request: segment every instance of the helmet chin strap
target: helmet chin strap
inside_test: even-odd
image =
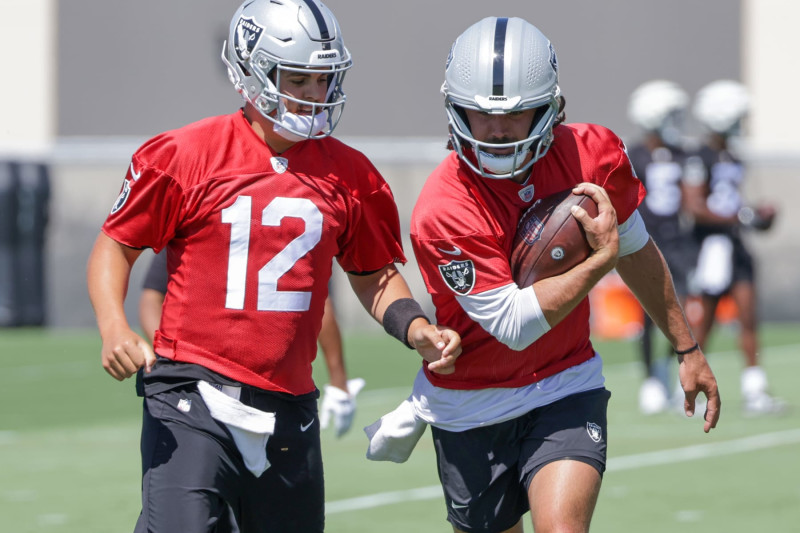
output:
[[[285,110],[281,115],[281,119],[279,123],[275,122],[273,129],[277,134],[290,141],[297,142],[307,139],[321,132],[324,128],[327,122],[327,113],[324,111],[313,116],[309,115],[299,115]]]

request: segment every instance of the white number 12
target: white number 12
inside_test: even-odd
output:
[[[309,308],[312,292],[302,291],[277,291],[278,279],[290,270],[296,262],[320,242],[323,224],[323,217],[316,205],[309,199],[277,197],[266,206],[262,212],[262,226],[279,227],[284,217],[301,218],[305,223],[305,231],[289,243],[258,271],[258,288],[257,311],[305,311]],[[250,243],[250,227],[252,207],[252,197],[240,195],[232,205],[222,210],[222,223],[231,224],[231,234],[228,261],[226,308],[244,310],[248,258]]]

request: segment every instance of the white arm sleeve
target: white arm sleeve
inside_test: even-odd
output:
[[[623,224],[618,226],[619,238],[619,248],[618,257],[622,257],[633,253],[644,247],[648,242],[650,237],[643,220],[637,209]]]
[[[499,341],[516,351],[524,349],[550,330],[532,286],[522,289],[521,290],[513,283],[505,286],[478,294],[455,297],[469,317],[480,325]]]

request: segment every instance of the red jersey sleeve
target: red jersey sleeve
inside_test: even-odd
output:
[[[370,272],[379,270],[389,264],[398,262],[404,264],[407,260],[403,251],[398,210],[393,196],[389,187],[375,171],[373,177],[380,180],[380,185],[374,190],[361,195],[356,190],[352,193],[359,196],[349,226],[340,244],[340,253],[337,257],[338,262],[345,272]]]
[[[103,232],[113,239],[132,248],[151,247],[157,252],[161,250],[174,234],[179,219],[182,202],[183,189],[175,180],[163,171],[148,163],[147,156],[147,148],[143,147],[133,157],[118,197],[114,204],[110,213],[102,228]]]
[[[350,176],[349,187],[345,194],[351,198],[351,212],[348,218],[348,226],[339,239],[339,254],[335,257],[344,272],[373,272],[393,263],[406,263],[406,258],[403,252],[403,241],[400,231],[400,219],[392,190],[371,162],[361,152],[330,138],[328,150],[339,152],[339,157],[330,157],[329,159],[343,162],[338,170],[340,174]]]

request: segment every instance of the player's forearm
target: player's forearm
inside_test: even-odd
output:
[[[87,281],[90,300],[93,306],[101,336],[111,329],[121,327],[129,327],[124,310],[124,301],[127,291],[132,262],[138,254],[127,254],[118,243],[101,233],[98,237],[89,259],[87,267]]]
[[[537,299],[548,324],[553,328],[570,313],[588,294],[601,278],[613,268],[614,262],[597,255],[592,255],[585,261],[563,274],[537,281],[533,286]]]
[[[689,347],[695,342],[681,305],[676,295],[671,275],[661,253],[651,240],[644,248],[632,254],[620,258],[617,264],[617,271],[655,323],[675,348],[680,350]]]
[[[406,282],[394,265],[390,265],[375,273],[365,276],[348,275],[352,288],[362,304],[379,323],[383,324],[383,317],[387,307],[396,300],[403,298],[414,298]]]

